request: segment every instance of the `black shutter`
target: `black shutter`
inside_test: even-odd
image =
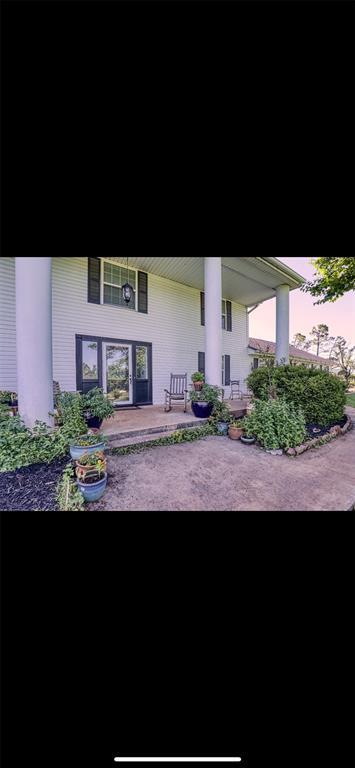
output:
[[[144,272],[138,272],[138,311],[142,313],[148,313],[148,274]]]
[[[232,303],[229,301],[226,302],[227,320],[227,331],[231,332],[232,330]]]
[[[204,326],[205,324],[205,293],[203,292],[202,291],[200,295],[201,309],[201,325]]]
[[[101,263],[99,257],[88,257],[88,302],[98,304],[100,304],[100,296],[101,292],[100,279]]]
[[[230,372],[230,355],[225,355],[225,386],[229,386],[231,381]]]
[[[205,374],[205,353],[203,352],[199,352],[198,355],[198,371],[201,373]]]

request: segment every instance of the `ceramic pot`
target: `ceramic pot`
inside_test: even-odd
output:
[[[196,418],[207,419],[211,416],[213,409],[213,403],[210,403],[202,401],[193,401],[191,404],[192,410]]]
[[[89,454],[93,453],[97,451],[103,451],[105,447],[104,441],[91,446],[79,446],[74,443],[70,445],[70,452],[71,458],[75,460],[80,459],[81,456],[85,454]]]
[[[228,434],[228,430],[229,426],[227,422],[219,422],[218,421],[217,426],[218,433],[226,436]]]
[[[99,500],[102,496],[106,488],[107,482],[107,473],[105,473],[104,477],[99,480],[98,482],[90,484],[86,484],[78,480],[76,481],[78,487],[84,498],[86,502],[93,502]]]
[[[88,427],[88,428],[93,429],[100,430],[103,420],[98,417],[93,417],[89,415],[86,419],[86,423]]]

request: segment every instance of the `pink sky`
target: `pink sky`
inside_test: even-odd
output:
[[[349,293],[334,303],[329,303],[317,306],[314,305],[315,298],[298,290],[290,293],[290,341],[298,331],[308,336],[314,325],[324,323],[328,325],[332,336],[344,336],[351,346],[355,345],[355,292]],[[275,341],[276,337],[276,315],[275,300],[273,299],[262,305],[250,315],[250,336]],[[284,257],[280,260],[307,279],[312,278],[315,271],[308,257]]]

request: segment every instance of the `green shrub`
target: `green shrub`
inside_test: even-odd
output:
[[[288,402],[302,408],[307,423],[316,423],[323,427],[342,418],[346,401],[345,393],[346,389],[345,384],[336,376],[328,372],[317,369],[311,369],[304,366],[281,366],[272,368],[262,367],[252,372],[248,378],[248,385],[256,398],[266,401],[271,394],[283,398]]]
[[[193,390],[190,393],[190,402],[207,402],[212,403],[216,406],[223,398],[224,394],[224,390],[218,386],[212,385],[204,384],[203,388],[199,391]]]
[[[33,431],[29,430],[18,415],[0,421],[0,471],[12,471],[22,467],[37,463],[50,463],[60,457],[65,456],[68,452],[70,441],[79,435],[83,434],[87,428],[79,412],[75,409],[70,412],[66,412],[66,420],[60,428],[54,431],[42,422],[36,422]]]
[[[92,417],[96,417],[102,420],[113,417],[115,410],[112,404],[101,388],[95,387],[83,396],[83,404],[84,410],[88,412]]]
[[[216,424],[219,422],[230,423],[232,417],[231,412],[229,408],[223,400],[218,400],[214,405],[213,411],[211,416],[208,421],[212,424]]]
[[[301,444],[306,436],[305,421],[304,415],[302,409],[298,408],[292,403],[288,403],[283,399],[276,400],[257,400],[254,409],[244,420],[245,435],[250,436],[255,436],[260,444],[268,450],[279,449],[287,449]]]

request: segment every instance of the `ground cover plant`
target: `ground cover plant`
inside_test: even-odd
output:
[[[288,403],[285,399],[270,400],[265,401],[261,400],[256,401],[253,411],[244,419],[243,424],[246,436],[250,437],[255,436],[258,442],[267,450],[283,449],[287,450],[301,444],[305,438],[306,432],[305,418],[302,409],[296,407],[293,403]]]
[[[53,461],[68,454],[69,442],[76,436],[85,432],[86,426],[80,414],[73,412],[56,431],[41,422],[37,422],[32,431],[25,426],[19,415],[13,416],[8,416],[0,422],[0,472],[6,472],[34,464],[41,463],[49,464]]]
[[[256,398],[265,402],[270,398],[281,397],[289,403],[293,403],[302,409],[307,424],[315,424],[324,427],[343,418],[346,399],[345,395],[346,387],[344,382],[336,376],[326,371],[306,368],[305,366],[279,366],[269,367],[265,366],[255,370],[248,376],[248,385]]]
[[[120,456],[140,453],[150,448],[159,447],[195,441],[211,435],[216,435],[216,427],[212,424],[208,424],[195,428],[189,428],[175,431],[172,435],[159,439],[131,445],[123,447],[112,448],[110,452],[113,455]]]

